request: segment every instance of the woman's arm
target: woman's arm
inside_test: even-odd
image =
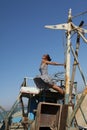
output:
[[[45,61],[46,64],[59,66],[64,66],[64,64],[57,63],[57,62]]]

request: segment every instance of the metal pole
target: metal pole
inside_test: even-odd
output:
[[[68,23],[67,36],[66,52],[66,66],[65,79],[65,105],[68,105],[68,111],[67,115],[68,113],[67,118],[67,122],[66,130],[70,130],[69,129],[67,126],[68,126],[68,122],[71,116],[71,114],[73,110],[72,111],[72,106],[69,106],[71,97],[70,92],[70,52],[71,46],[70,48],[71,42],[71,33],[72,29],[71,22],[72,22],[71,9],[69,11],[68,19]]]
[[[65,80],[65,104],[69,104],[69,102],[70,96],[69,98],[70,92],[70,44],[71,30],[71,8],[69,11],[68,20],[68,24],[67,37],[67,43],[66,47],[67,45],[66,56],[66,67]]]

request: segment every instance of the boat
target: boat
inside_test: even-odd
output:
[[[78,59],[80,43],[79,45],[80,39],[80,38],[84,39],[82,40],[87,43],[87,39],[85,38],[84,34],[87,33],[87,30],[83,28],[84,22],[85,21],[80,22],[79,26],[76,26],[73,22],[72,11],[70,8],[68,14],[68,19],[67,23],[65,23],[54,25],[45,25],[45,28],[50,29],[60,30],[64,30],[66,33],[67,44],[66,45],[66,53],[65,70],[64,74],[62,78],[59,78],[60,73],[55,74],[54,78],[56,82],[58,82],[59,83],[61,88],[65,90],[65,94],[61,95],[59,92],[55,91],[50,88],[48,88],[46,83],[40,78],[32,78],[32,80],[36,83],[35,81],[37,81],[39,85],[39,88],[37,84],[34,84],[34,86],[31,86],[27,84],[27,80],[31,80],[30,79],[29,77],[25,77],[23,81],[17,98],[10,111],[5,114],[2,118],[2,122],[1,128],[0,130],[16,130],[14,129],[21,130],[44,130],[42,129],[49,130],[86,130],[87,128],[87,111],[86,106],[87,108],[87,101],[86,103],[87,97],[87,88],[86,79],[82,70]],[[84,87],[83,91],[79,94],[76,90],[77,90],[77,83],[75,80],[76,67],[80,68],[79,69],[80,74],[84,83]],[[72,33],[77,34],[76,45],[76,49],[73,48],[73,44],[71,44],[71,39]],[[73,65],[71,68],[70,63],[70,56],[71,58],[70,50],[73,56]],[[72,68],[72,74],[70,79],[70,72]],[[20,108],[20,110],[18,106],[22,106]],[[25,100],[26,98],[27,102]],[[2,108],[1,109],[4,111]]]

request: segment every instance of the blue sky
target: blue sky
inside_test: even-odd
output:
[[[20,86],[22,82],[24,77],[35,77],[38,73],[39,75],[39,70],[38,70],[40,63],[42,55],[46,53],[49,53],[54,61],[56,61],[62,63],[64,62],[64,42],[65,40],[64,35],[64,31],[56,30],[58,31],[46,29],[44,27],[45,25],[58,24],[67,22],[68,12],[71,7],[72,11],[72,16],[74,16],[82,12],[87,11],[87,1],[85,0],[86,1],[78,0],[80,1],[72,0],[20,0],[0,0],[0,61],[1,59],[0,66],[0,90],[1,88],[0,95],[0,105],[2,105],[6,109],[11,107],[15,101],[18,95],[20,88]],[[86,59],[87,51],[87,45],[85,45],[82,39],[81,41],[79,60],[81,64],[82,69],[86,76],[87,76],[87,63]],[[85,24],[87,24],[87,14],[85,14],[80,16],[73,19],[74,24],[79,25],[80,21],[83,20],[85,21]],[[52,67],[51,65],[49,74],[50,72],[52,74],[59,71],[63,71],[63,68],[59,67]],[[80,85],[82,85],[81,76],[78,75],[76,80],[78,80]],[[73,37],[73,42],[75,42],[75,40]]]

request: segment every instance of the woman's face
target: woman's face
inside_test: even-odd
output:
[[[47,59],[47,55],[43,55],[42,59],[48,60]]]

